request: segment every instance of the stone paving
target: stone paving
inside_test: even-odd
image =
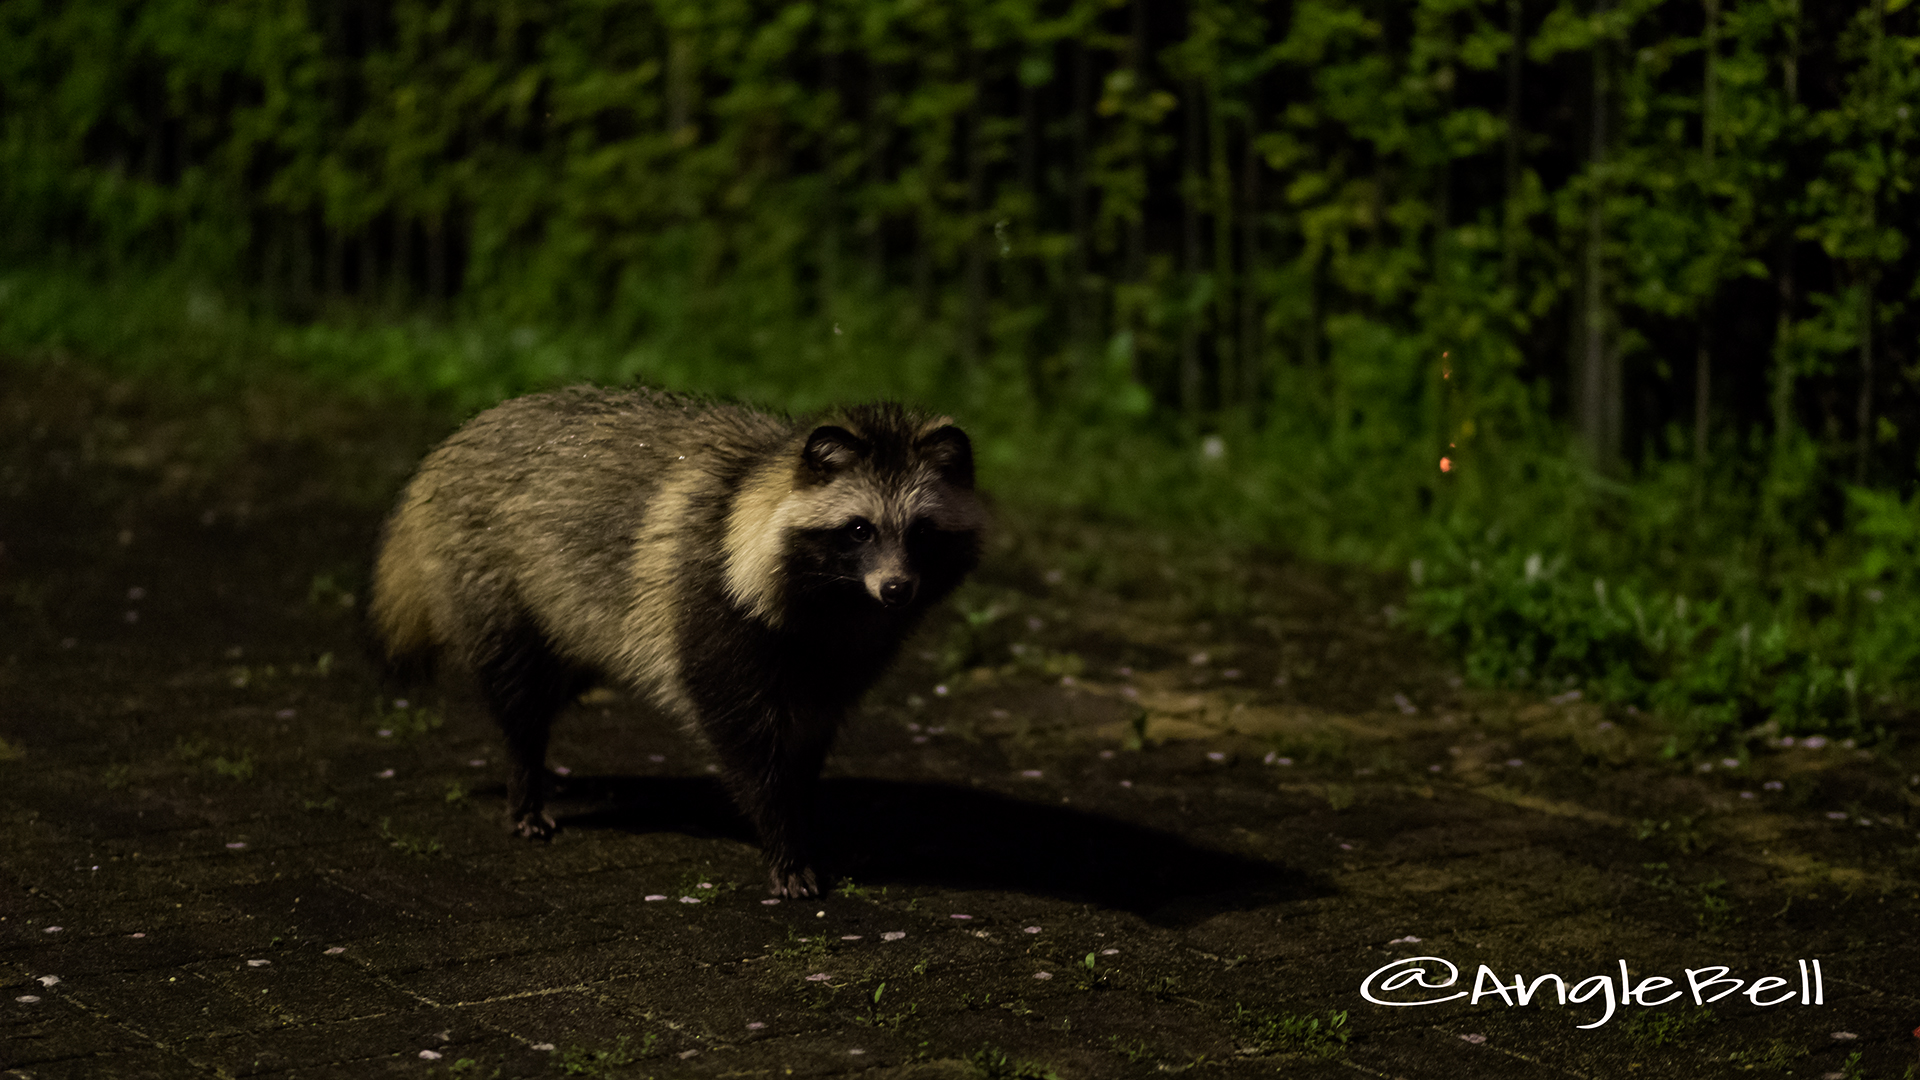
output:
[[[619,693],[592,692],[562,721],[551,760],[565,771],[552,844],[518,842],[504,830],[501,746],[458,689],[385,684],[364,661],[355,598],[382,506],[442,421],[266,393],[243,401],[153,400],[82,372],[56,368],[0,387],[0,1074],[11,1077],[336,1076],[1137,1076],[1646,1077],[1914,1075],[1920,1018],[1920,857],[1914,830],[1920,766],[1912,749],[1752,742],[1727,757],[1668,762],[1636,720],[1575,700],[1472,693],[1383,620],[1369,590],[1275,558],[1221,572],[1238,601],[1203,603],[1108,572],[1154,544],[1113,527],[1011,519],[979,579],[917,643],[844,734],[824,785],[834,891],[816,900],[771,902],[751,840],[713,781],[702,749]],[[1686,985],[1720,965],[1739,990],[1699,1006]]]

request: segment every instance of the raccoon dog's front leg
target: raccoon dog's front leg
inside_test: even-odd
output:
[[[819,879],[812,865],[814,800],[819,775],[836,726],[829,718],[790,714],[772,709],[756,723],[742,726],[736,735],[712,740],[722,760],[727,786],[760,837],[769,869],[771,894],[781,897],[799,897],[819,894]]]

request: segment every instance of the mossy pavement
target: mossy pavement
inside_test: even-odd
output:
[[[363,657],[357,594],[382,508],[446,417],[282,386],[221,395],[165,394],[64,366],[20,366],[0,382],[0,1072],[12,1077],[335,1076],[1135,1076],[1650,1077],[1910,1075],[1920,1041],[1920,758],[1911,747],[1755,739],[1700,759],[1666,760],[1649,722],[1577,699],[1470,692],[1386,614],[1391,585],[1072,516],[1006,509],[987,565],[849,724],[827,770],[829,896],[771,903],[751,840],[713,781],[702,749],[623,694],[590,693],[557,730],[561,833],[550,845],[513,840],[504,827],[501,747],[458,688],[385,684]],[[1457,965],[1457,985],[1372,990],[1385,1000],[1470,992],[1483,962],[1506,988],[1424,1007],[1373,1005],[1360,992],[1370,972],[1421,955]],[[1651,985],[1597,1026],[1626,961],[1629,978],[1784,980],[1703,1005]],[[1510,984],[1552,973],[1586,1000],[1560,1005],[1550,981],[1522,1008]],[[1799,1005],[1801,960],[1818,961],[1821,1004]]]

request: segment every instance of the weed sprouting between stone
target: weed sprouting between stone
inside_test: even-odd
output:
[[[1233,1020],[1259,1049],[1266,1052],[1291,1053],[1330,1057],[1344,1050],[1352,1035],[1346,1010],[1329,1011],[1323,1018],[1309,1014],[1277,1014],[1263,1010],[1250,1010],[1236,1002]]]
[[[1634,1015],[1622,1021],[1621,1030],[1629,1039],[1642,1046],[1650,1048],[1680,1043],[1690,1034],[1717,1021],[1717,1017],[1711,1009],[1703,1007],[1696,1009]]]
[[[420,738],[444,725],[444,717],[440,709],[429,706],[412,704],[405,699],[394,699],[389,709],[387,699],[375,698],[373,726],[380,737],[404,740]]]
[[[1050,1067],[1037,1062],[1012,1060],[1004,1051],[989,1044],[983,1044],[964,1059],[974,1075],[982,1080],[1059,1080],[1058,1074]]]
[[[378,830],[381,837],[387,841],[391,847],[417,857],[427,858],[443,854],[443,847],[440,842],[434,839],[395,832],[390,825],[391,817],[383,817],[379,824]]]
[[[657,1033],[645,1033],[637,1051],[630,1048],[630,1036],[622,1035],[611,1047],[591,1048],[583,1045],[571,1047],[561,1053],[557,1062],[561,1071],[569,1075],[586,1076],[600,1076],[611,1075],[612,1071],[626,1066],[649,1053],[658,1040]]]

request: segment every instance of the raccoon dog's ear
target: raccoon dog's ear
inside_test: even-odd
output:
[[[869,453],[870,448],[865,441],[844,428],[832,425],[817,427],[810,435],[802,452],[802,460],[815,475],[824,479],[855,464]]]
[[[948,482],[958,487],[972,488],[974,484],[974,463],[970,440],[962,430],[947,423],[922,436],[918,443],[920,450]]]

